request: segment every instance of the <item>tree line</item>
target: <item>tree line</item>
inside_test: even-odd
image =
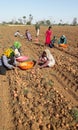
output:
[[[25,16],[21,17],[23,18],[18,18],[18,20],[13,19],[10,21],[9,22],[3,21],[2,24],[13,24],[18,25],[18,24],[22,25],[20,24],[25,25],[32,25],[33,23],[32,22],[34,18],[33,17],[30,13],[28,18]],[[52,25],[60,25],[58,26],[62,25],[62,26],[66,25],[70,25],[74,26],[78,25],[77,19],[78,18],[74,17],[72,22],[70,23],[72,24],[66,23],[65,24],[61,18],[59,22],[60,23],[56,23],[55,21],[52,22],[51,20],[47,19],[36,21],[41,25],[49,25],[47,26]]]

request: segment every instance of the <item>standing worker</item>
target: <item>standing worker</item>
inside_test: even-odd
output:
[[[38,37],[40,32],[40,24],[38,22],[35,24],[36,36],[37,37]]]
[[[48,47],[50,43],[52,38],[52,32],[51,28],[53,27],[49,26],[48,29],[45,34],[45,45],[48,45]]]

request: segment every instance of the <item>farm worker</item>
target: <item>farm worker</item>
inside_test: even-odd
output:
[[[35,24],[36,36],[37,37],[38,37],[40,32],[40,24],[38,22]]]
[[[36,64],[39,64],[40,66],[40,68],[47,67],[53,67],[55,64],[55,60],[49,49],[45,49],[42,54],[38,60]]]
[[[12,47],[10,47],[14,50],[15,54],[15,57],[19,57],[21,54],[21,46],[22,46],[20,42],[19,41],[15,41]]]
[[[23,37],[23,35],[21,35],[19,30],[17,30],[14,35],[15,37],[20,36],[18,37]]]
[[[15,68],[15,67],[17,64],[17,63],[15,59],[15,54],[13,49],[9,48],[8,48],[2,55],[0,59],[0,74],[5,75],[6,74],[6,70],[16,69]]]
[[[28,40],[28,41],[32,41],[32,37],[29,31],[30,30],[26,30],[25,35]]]
[[[52,48],[53,48],[56,41],[56,36],[54,36],[52,40],[50,42],[49,47]]]
[[[49,45],[51,41],[52,33],[51,27],[52,28],[50,25],[49,27],[45,34],[45,45]]]
[[[58,44],[66,44],[67,42],[66,36],[64,35],[62,35],[58,41]]]

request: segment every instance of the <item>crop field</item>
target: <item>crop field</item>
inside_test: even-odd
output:
[[[57,39],[54,48],[52,48],[46,47],[50,50],[54,57],[56,62],[55,66],[52,68],[45,68],[39,69],[39,67],[26,70],[21,70],[21,69],[17,67],[15,72],[15,70],[13,70],[7,71],[6,75],[0,75],[0,130],[78,130],[78,27],[76,26],[53,26],[52,28],[53,32],[53,36],[55,35]],[[44,43],[45,41],[45,32],[48,27],[46,26],[41,26],[40,28],[39,43],[35,43],[36,34],[34,25],[32,26],[0,26],[0,56],[1,56],[5,49],[13,45],[14,41],[19,41],[22,45],[21,49],[22,49],[23,56],[24,55],[28,56],[30,60],[37,60],[41,54],[44,49],[46,48]],[[14,33],[18,30],[20,30],[20,33],[24,35],[27,28],[31,33],[32,35],[32,42],[28,41],[26,40],[28,39],[18,37],[14,37]],[[68,47],[66,48],[59,47],[57,43],[61,35],[65,35],[67,38]]]

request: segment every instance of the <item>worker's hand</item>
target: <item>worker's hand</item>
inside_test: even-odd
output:
[[[17,67],[13,66],[13,70],[15,70],[15,68]]]
[[[17,66],[14,70],[17,75],[18,75]]]
[[[16,62],[16,66],[19,66],[19,62]]]
[[[44,67],[40,66],[39,68],[42,69]]]

